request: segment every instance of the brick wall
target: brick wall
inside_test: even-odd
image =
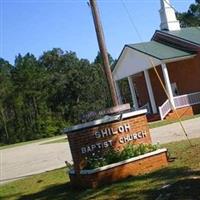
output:
[[[95,152],[102,153],[110,148],[112,143],[112,147],[115,149],[120,149],[129,142],[121,143],[125,141],[128,136],[138,133],[145,133],[142,138],[135,140],[130,141],[130,143],[136,144],[141,143],[151,143],[151,139],[147,122],[146,115],[138,115],[123,120],[115,121],[110,123],[104,124],[97,126],[76,131],[77,132],[72,132],[67,134],[72,155],[74,163],[74,170],[78,175],[80,171],[85,165],[85,158]],[[112,134],[106,137],[99,137],[99,132],[106,129],[106,130],[112,130],[117,134]],[[124,131],[119,132],[115,131],[124,126],[129,126],[129,128],[125,127],[126,131]],[[106,148],[99,148],[99,144],[103,144]],[[90,148],[84,148],[88,146]],[[113,141],[109,143],[108,141]],[[95,137],[98,136],[98,138]]]
[[[165,152],[163,152],[163,153],[148,157],[148,158],[143,159],[128,163],[124,165],[122,165],[106,170],[100,171],[96,173],[92,174],[82,175],[71,174],[70,177],[71,183],[76,186],[81,187],[90,187],[95,188],[101,185],[108,184],[128,177],[131,176],[141,175],[159,169],[168,165],[167,157]]]
[[[138,103],[139,107],[143,106],[144,105],[148,102],[149,102],[149,97],[147,89],[146,82],[144,77],[144,73],[143,72],[136,74],[132,79],[133,82],[136,86],[136,92],[139,98],[138,99]]]
[[[167,65],[170,81],[172,83],[176,82],[177,86],[179,95],[196,92],[200,92],[200,53],[199,53],[193,58],[166,64]],[[162,87],[154,70],[153,69],[149,69],[149,74],[155,99],[157,107],[161,105],[166,101],[167,97]],[[139,96],[140,101],[144,104],[149,101],[149,98],[145,81],[143,74],[142,76],[137,77],[137,76],[133,78],[133,82],[137,85],[136,86]],[[164,84],[165,84],[162,71],[161,66],[157,66],[156,68]]]
[[[154,96],[157,107],[161,105],[166,101],[167,97],[164,91],[158,78],[154,69],[150,69],[148,70],[152,86]],[[162,71],[161,66],[157,66],[156,68],[160,77],[161,77],[162,82],[165,84],[165,83]]]
[[[200,91],[200,53],[199,55],[192,59],[189,59],[177,62],[170,63],[167,65],[171,83],[176,82],[179,94],[185,94],[189,93],[198,92]]]

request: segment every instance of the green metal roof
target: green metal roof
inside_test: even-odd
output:
[[[140,43],[136,44],[130,44],[125,46],[128,46],[130,48],[138,51],[151,56],[160,60],[164,60],[171,59],[175,58],[188,56],[192,55],[192,53],[177,49],[173,47],[168,46],[157,42],[155,41],[151,41],[149,42]]]
[[[166,32],[166,33],[182,39],[198,45],[200,45],[200,27],[191,27],[187,28],[181,28],[181,30],[175,31],[160,31],[162,32]]]

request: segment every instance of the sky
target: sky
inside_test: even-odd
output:
[[[20,54],[24,55],[29,52],[33,54],[38,58],[45,51],[51,50],[53,48],[60,48],[65,51],[71,51],[75,52],[79,58],[84,58],[93,61],[97,55],[98,49],[98,45],[90,8],[87,3],[87,0],[0,0],[0,57],[3,58],[13,64],[16,55]],[[159,13],[160,5],[160,0],[97,0],[104,31],[107,49],[114,59],[117,59],[122,49],[125,44],[138,43],[150,40],[155,30],[159,29],[160,21]],[[171,4],[180,12],[187,11],[190,4],[194,2],[194,0],[171,0]],[[122,1],[124,1],[127,8],[130,14],[134,24],[141,38],[139,38],[124,8]]]

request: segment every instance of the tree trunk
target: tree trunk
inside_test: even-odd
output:
[[[6,118],[4,114],[3,108],[1,108],[1,116],[3,123],[6,136],[7,143],[8,141],[9,143],[9,135],[7,127]]]

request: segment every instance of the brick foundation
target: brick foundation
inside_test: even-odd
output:
[[[161,153],[154,155],[141,159],[128,163],[124,164],[108,169],[89,174],[80,174],[78,175],[74,174],[70,174],[70,180],[73,185],[78,187],[89,188],[95,188],[99,186],[107,184],[121,180],[126,178],[130,176],[133,176],[145,174],[154,171],[163,167],[167,166],[168,164],[166,153],[166,151]]]
[[[198,104],[199,105],[195,105],[182,108],[176,110],[178,114],[180,117],[181,118],[182,118],[195,115],[195,114],[199,114],[200,112],[200,105]],[[166,117],[167,120],[176,120],[177,118],[177,116],[175,112],[170,112]]]

